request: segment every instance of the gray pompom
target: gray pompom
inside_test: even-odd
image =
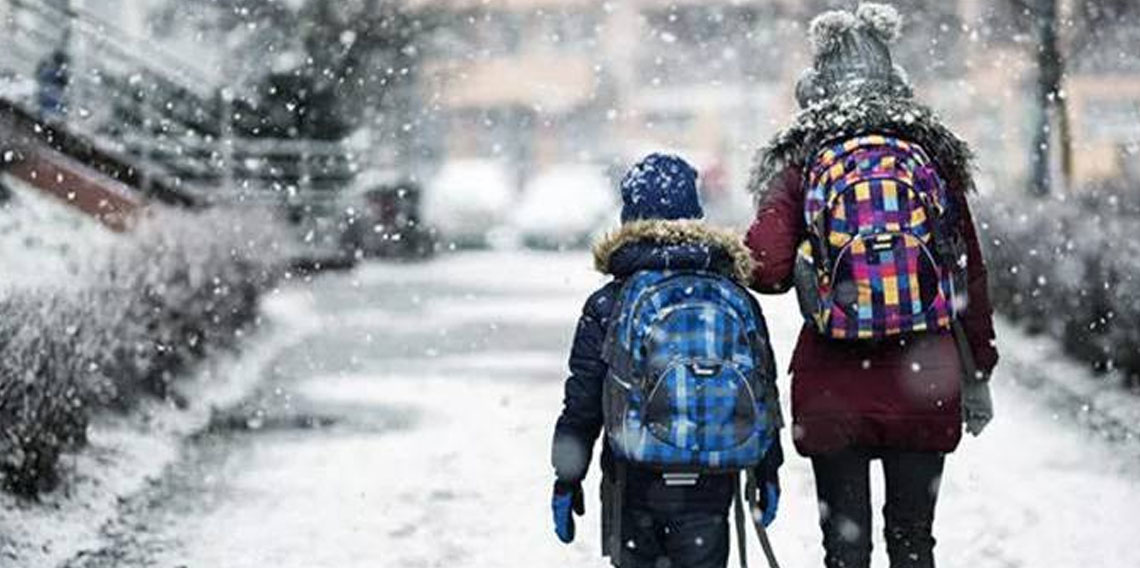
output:
[[[884,42],[891,43],[899,37],[902,24],[902,19],[898,11],[892,5],[875,3],[860,4],[856,11],[856,16],[864,29],[880,38]]]
[[[822,55],[833,53],[841,47],[843,39],[846,33],[858,25],[858,20],[850,12],[837,10],[823,13],[814,18],[810,24],[809,33],[815,54]]]

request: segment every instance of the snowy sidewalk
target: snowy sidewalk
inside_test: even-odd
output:
[[[560,408],[567,348],[585,296],[600,280],[584,255],[482,253],[448,257],[426,265],[365,267],[356,273],[318,280],[307,305],[321,313],[322,326],[275,361],[269,388],[305,410],[340,419],[328,429],[244,433],[195,450],[147,499],[139,518],[126,519],[131,532],[107,562],[79,563],[75,566],[171,566],[239,568],[337,566],[432,567],[607,566],[599,556],[597,469],[587,484],[587,512],[574,545],[562,546],[552,534],[549,509],[551,428]],[[1131,455],[1053,412],[1007,375],[1013,365],[996,376],[997,420],[981,439],[968,439],[949,461],[936,530],[940,566],[952,568],[1058,567],[1119,568],[1140,565],[1131,518],[1140,508],[1140,486]],[[812,476],[807,461],[791,454],[783,472],[785,499],[772,535],[784,566],[822,566]],[[800,320],[791,296],[763,300],[781,365],[786,364]],[[881,544],[876,547],[876,566],[886,566]],[[764,565],[754,545],[749,552],[754,566]],[[1021,341],[1008,346],[1009,350],[1027,349]]]

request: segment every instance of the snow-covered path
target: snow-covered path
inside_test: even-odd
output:
[[[109,528],[109,549],[71,563],[75,566],[243,567],[422,567],[606,566],[598,554],[596,474],[588,486],[587,514],[572,547],[559,544],[549,527],[549,436],[559,409],[566,351],[583,299],[600,280],[584,255],[480,253],[450,257],[425,265],[368,266],[355,273],[322,278],[311,286],[310,308],[323,323],[301,346],[281,353],[255,406],[266,412],[247,416],[251,431],[224,429],[187,446],[185,459],[154,489],[130,504],[121,524]],[[1046,567],[1121,568],[1140,566],[1133,517],[1140,508],[1138,464],[1113,445],[1058,417],[999,372],[995,381],[999,417],[983,438],[967,440],[949,462],[936,530],[940,566],[969,568]],[[806,461],[792,456],[783,473],[786,500],[772,536],[785,566],[822,566],[811,472]],[[785,364],[800,320],[791,297],[764,300],[781,365]],[[753,566],[764,562],[752,547]],[[877,566],[886,565],[879,545]]]

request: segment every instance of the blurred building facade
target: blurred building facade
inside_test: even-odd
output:
[[[959,128],[976,149],[987,184],[1002,192],[1005,185],[1021,189],[1029,164],[1028,154],[1036,110],[1033,100],[1037,74],[1034,58],[1036,43],[1034,23],[1024,1],[958,0],[955,12],[944,14],[938,30],[941,45],[931,45],[931,57],[960,58],[963,65],[941,76],[933,76],[920,83],[920,91]],[[1133,0],[1059,1],[1060,31],[1066,68],[1064,87],[1071,127],[1074,189],[1121,179],[1140,181],[1131,165],[1140,144],[1140,60],[1135,54],[1140,53],[1140,4]],[[945,30],[961,30],[951,35]]]
[[[443,153],[447,159],[474,157],[505,160],[513,166],[520,182],[537,171],[563,162],[592,162],[616,168],[651,150],[671,150],[687,156],[701,168],[706,191],[714,200],[739,183],[756,142],[773,131],[777,120],[792,109],[781,99],[803,60],[791,65],[777,49],[794,41],[800,7],[795,0],[749,3],[726,0],[699,0],[677,3],[648,0],[608,3],[583,0],[501,0],[482,4],[457,25],[457,37],[444,37],[428,67],[426,88],[438,110]]]
[[[580,160],[619,165],[651,149],[668,149],[684,153],[701,167],[712,194],[743,186],[753,151],[795,112],[791,86],[809,61],[806,22],[821,9],[854,4],[840,1],[631,0],[609,3],[580,0],[491,0],[474,7],[450,2],[458,20],[430,59],[425,88],[439,122],[436,132],[444,158],[504,159],[516,169],[520,180],[554,163]],[[907,23],[896,56],[914,79],[920,95],[941,111],[978,149],[986,187],[1021,186],[1028,165],[1035,79],[1033,18],[1019,3],[1008,0],[955,0],[937,3],[895,0]],[[1140,5],[1130,0],[1062,1],[1062,31],[1070,58],[1066,82],[1075,152],[1075,186],[1123,176],[1140,140],[1140,67],[1135,61]]]
[[[667,149],[685,154],[701,168],[710,196],[740,191],[754,150],[794,114],[793,83],[808,62],[807,21],[822,9],[855,5],[855,0],[408,0],[411,6],[429,6],[449,13],[449,21],[431,42],[420,77],[424,123],[408,135],[429,139],[433,161],[475,158],[504,160],[520,182],[552,164],[589,161],[617,168],[649,150]],[[1034,116],[1034,21],[1021,0],[894,0],[907,22],[897,55],[925,99],[945,114],[978,149],[986,186],[1020,186],[1027,169]],[[1140,2],[1134,0],[1062,0],[1062,34],[1069,59],[1066,86],[1075,152],[1075,186],[1137,174],[1132,162],[1140,142]],[[3,68],[28,78],[53,46],[71,40],[71,53],[79,59],[93,53],[80,38],[19,38],[20,18],[31,18],[39,5],[87,13],[87,36],[156,63],[153,67],[172,67],[152,49],[132,49],[132,45],[159,44],[169,52],[195,55],[178,62],[211,85],[224,84],[232,72],[219,62],[227,60],[207,21],[183,25],[153,20],[171,0],[0,0],[0,25],[5,27]]]

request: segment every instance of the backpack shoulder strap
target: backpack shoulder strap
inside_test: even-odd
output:
[[[614,462],[613,480],[603,477],[603,482],[602,553],[604,557],[609,557],[613,565],[620,568],[622,562],[624,549],[622,539],[622,521],[627,478],[627,465],[624,460],[619,459]]]
[[[739,562],[741,568],[748,568],[747,555],[747,549],[745,527],[745,515],[743,501],[740,488],[740,479],[734,482],[735,487],[734,492],[734,522],[737,542]]]
[[[636,274],[626,278],[619,287],[613,298],[611,309],[607,323],[605,337],[602,344],[602,358],[609,368],[622,368],[629,363],[628,356],[620,346],[619,341],[622,325],[626,323],[623,317],[623,309],[628,301],[637,276]]]

